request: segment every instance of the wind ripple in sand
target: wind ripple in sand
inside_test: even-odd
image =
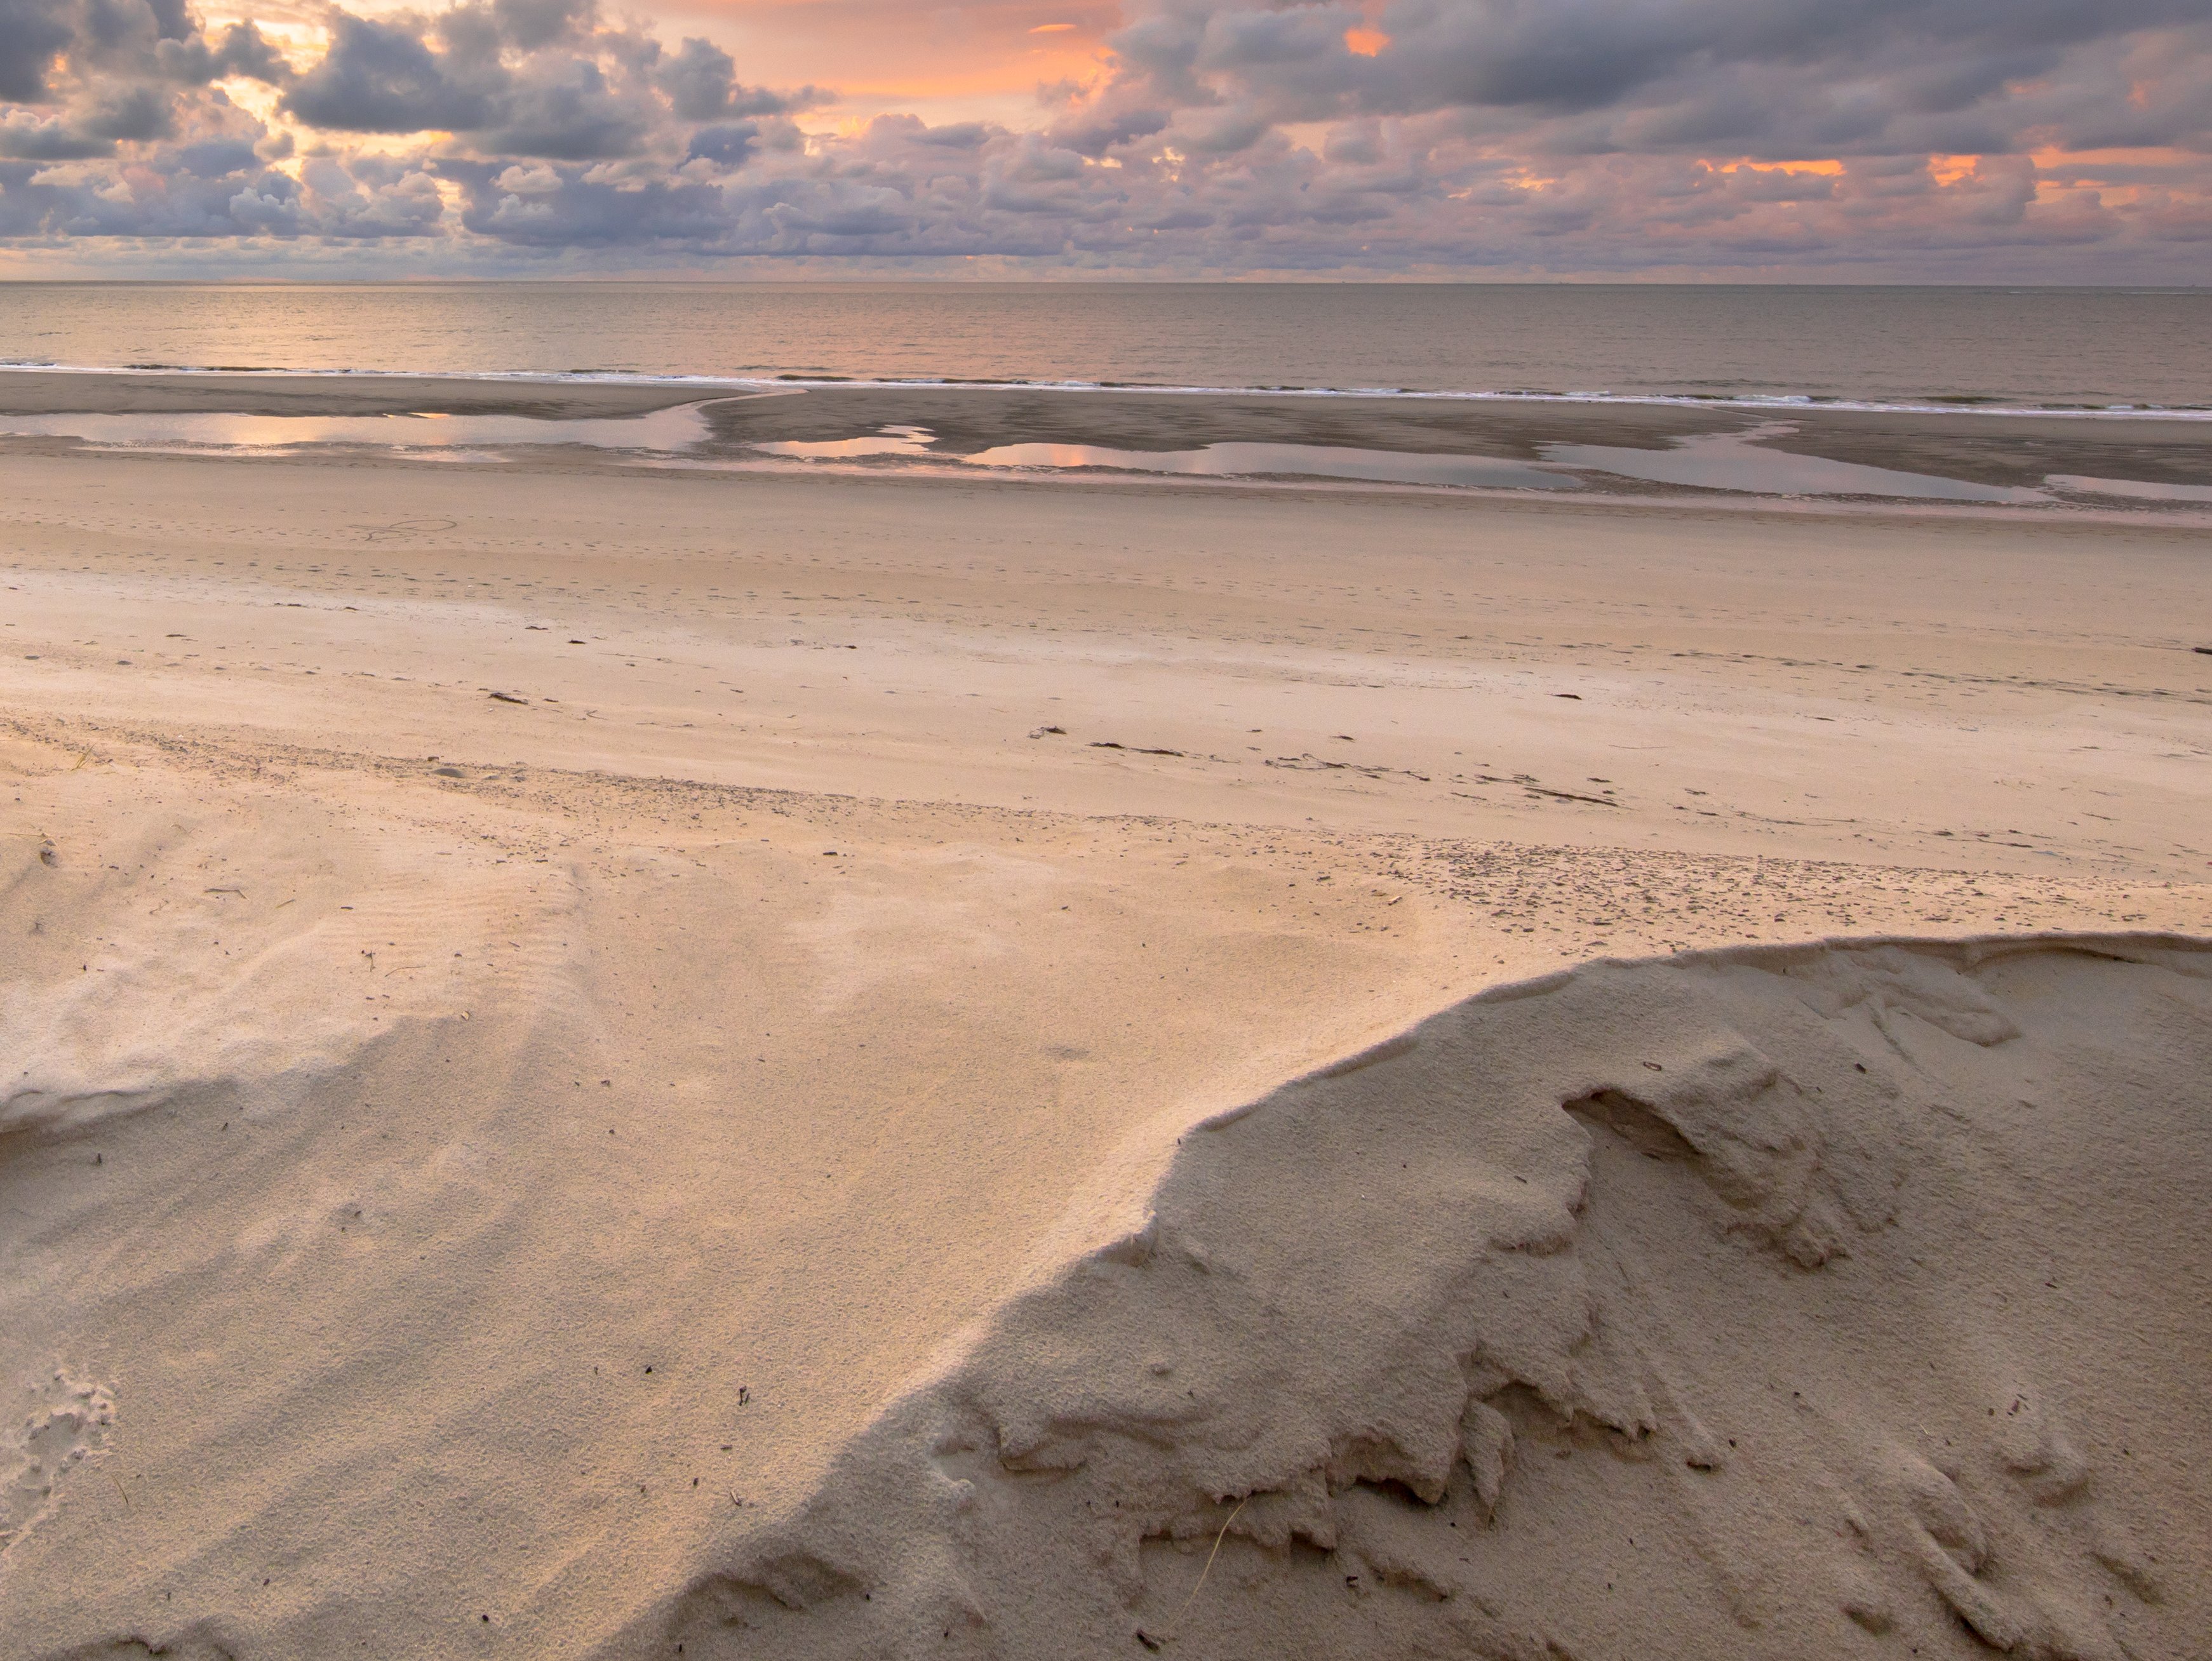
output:
[[[634,1633],[637,1652],[713,1657],[1188,1655],[1816,1656],[1869,1641],[1922,1655],[2180,1656],[2204,1628],[2207,1479],[2162,1452],[2207,1430],[2179,1358],[2212,1352],[2205,1262],[2211,1159],[2212,948],[2167,937],[1753,948],[1582,970],[1484,995],[1186,1136],[1145,1224],[998,1312],[945,1373],[908,1395],[845,1452],[797,1521],[744,1539]]]
[[[566,955],[552,936],[574,898],[563,877],[520,867],[424,876],[431,854],[402,838],[380,846],[341,836],[325,823],[274,812],[236,823],[219,814],[178,821],[92,856],[75,839],[20,842],[0,858],[0,918],[22,945],[0,987],[0,1133],[63,1133],[219,1082],[263,1090],[336,1070],[404,1021],[454,1017],[501,989],[538,1001],[559,993],[545,979]]]

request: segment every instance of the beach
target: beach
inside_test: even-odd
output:
[[[950,445],[1294,443],[1540,457],[1545,444],[1641,446],[1773,423],[1773,411],[817,387],[708,407],[709,442],[680,464],[566,447],[461,461],[360,448],[247,456],[105,451],[58,436],[0,445],[0,909],[9,1382],[0,1655],[2187,1655],[2212,1622],[2212,1422],[2190,1370],[2209,1347],[2204,1063],[2212,1057],[2212,622],[2199,514],[1720,496],[1661,485],[1514,492],[752,466],[737,446],[925,427]],[[1787,415],[1827,458],[2027,489],[2051,474],[2202,485],[2201,422],[1835,412]],[[699,399],[667,386],[22,374],[7,409],[623,418]]]

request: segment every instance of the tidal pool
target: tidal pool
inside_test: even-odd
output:
[[[699,405],[684,405],[632,416],[543,419],[507,415],[419,413],[368,415],[270,415],[208,412],[175,413],[0,415],[0,437],[60,436],[114,447],[181,446],[250,453],[283,452],[310,445],[367,446],[409,452],[524,445],[580,445],[613,450],[679,452],[707,437],[708,427]]]

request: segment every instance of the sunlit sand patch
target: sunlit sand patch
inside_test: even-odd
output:
[[[2051,488],[2069,493],[2173,502],[2212,502],[2212,486],[2065,475],[2050,475],[2045,482]]]

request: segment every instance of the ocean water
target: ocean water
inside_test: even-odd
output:
[[[348,284],[106,284],[0,282],[0,363],[112,368],[139,367],[484,374],[956,380],[1701,399],[1810,400],[1891,406],[2212,409],[2212,290],[1595,285],[794,284],[492,283]]]

